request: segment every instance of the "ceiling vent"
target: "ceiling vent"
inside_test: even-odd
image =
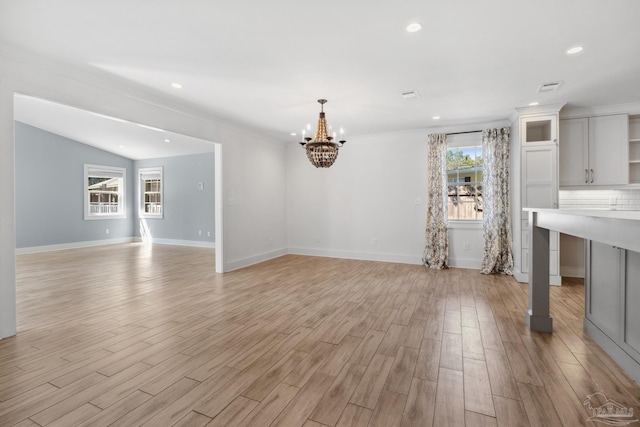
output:
[[[406,92],[403,92],[402,95],[403,98],[406,99],[418,98],[418,92],[416,91],[410,91]]]
[[[545,92],[551,92],[555,91],[559,88],[562,83],[563,82],[551,82],[549,83],[544,83],[538,87],[538,92],[542,93]]]

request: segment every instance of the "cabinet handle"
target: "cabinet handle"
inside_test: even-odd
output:
[[[594,181],[594,173],[593,169],[590,169],[591,173],[591,178],[590,183],[593,183]]]
[[[589,173],[588,169],[585,169],[585,183],[588,183],[589,179]]]

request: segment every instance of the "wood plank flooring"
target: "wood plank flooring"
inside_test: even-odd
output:
[[[215,275],[213,250],[159,245],[125,244],[18,256],[18,336],[0,341],[0,426],[284,426],[288,427],[365,426],[583,426],[591,414],[583,404],[588,394],[599,392],[640,414],[640,388],[582,332],[583,288],[578,280],[551,289],[551,307],[555,331],[552,335],[528,331],[523,322],[528,290],[510,277],[481,275],[477,271],[456,269],[433,271],[420,266],[297,256],[287,256],[224,275]]]

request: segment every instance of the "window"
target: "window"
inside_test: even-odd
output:
[[[449,148],[447,152],[447,164],[448,220],[482,220],[483,216],[482,189],[482,146],[477,146]]]
[[[139,182],[139,217],[144,218],[163,218],[163,167],[154,167],[152,168],[142,168],[138,170]]]
[[[125,183],[126,169],[117,167],[90,165],[84,164],[85,199],[84,208],[84,216],[85,220],[93,219],[116,218],[126,218],[125,203]]]

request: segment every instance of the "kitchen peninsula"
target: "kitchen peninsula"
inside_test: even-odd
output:
[[[640,212],[586,209],[582,210],[526,208],[529,216],[530,249],[529,300],[526,322],[530,329],[545,332],[552,332],[552,319],[549,312],[549,231],[556,231],[586,239],[585,309],[584,328],[588,335],[606,351],[635,381],[640,382]]]

